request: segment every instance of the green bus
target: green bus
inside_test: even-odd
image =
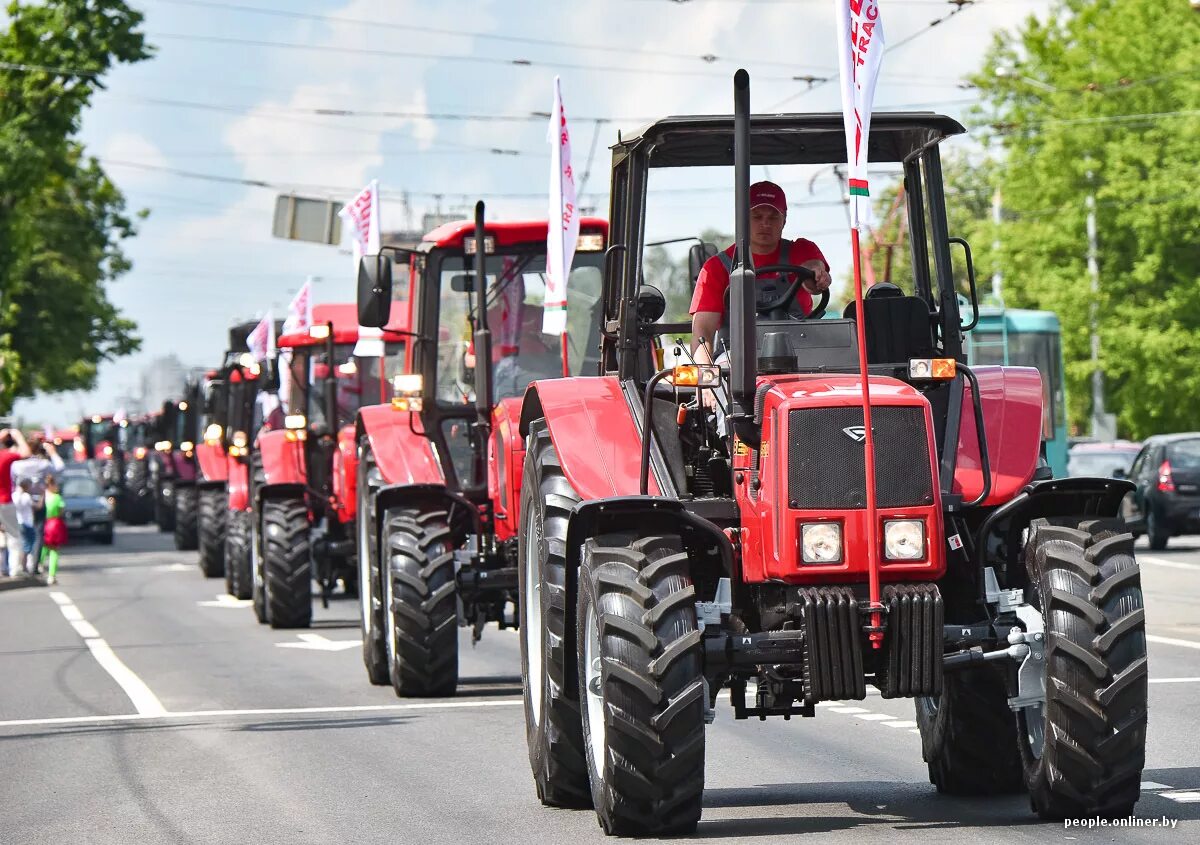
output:
[[[1064,373],[1059,319],[1054,312],[988,307],[981,307],[978,325],[968,334],[968,361],[973,365],[1006,365],[1035,367],[1041,372],[1043,384],[1043,437],[1046,447],[1046,457],[1056,479],[1067,475],[1068,443]]]

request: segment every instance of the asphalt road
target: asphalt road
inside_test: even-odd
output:
[[[479,647],[462,638],[461,693],[453,700],[407,701],[367,684],[360,657],[356,603],[341,600],[322,610],[310,632],[274,632],[257,624],[249,607],[218,597],[223,584],[202,578],[193,553],[175,553],[168,537],[147,529],[121,528],[113,547],[82,546],[66,552],[57,587],[0,591],[0,843],[402,843],[585,842],[606,840],[591,811],[549,810],[537,803],[527,762],[520,702],[519,649],[516,633],[489,629]],[[1087,831],[1035,819],[1024,796],[969,801],[939,797],[927,780],[910,703],[870,696],[860,704],[819,708],[817,719],[738,722],[723,708],[708,734],[704,815],[695,838],[731,842],[1099,842],[1200,841],[1200,751],[1194,709],[1200,687],[1200,538],[1182,538],[1167,552],[1143,555],[1151,660],[1150,737],[1140,818],[1178,820],[1175,827]]]

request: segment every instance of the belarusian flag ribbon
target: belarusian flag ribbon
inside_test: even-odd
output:
[[[868,181],[864,179],[852,179],[849,180],[849,192],[851,196],[869,197]]]

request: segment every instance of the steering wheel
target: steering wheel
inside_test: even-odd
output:
[[[815,273],[807,267],[790,264],[772,264],[755,268],[755,275],[771,273],[791,273],[795,278],[783,293],[769,302],[757,304],[757,313],[761,316],[777,319],[790,319],[794,316],[788,310],[789,305],[794,301],[800,286],[805,280],[815,280]],[[796,319],[805,320],[821,319],[824,315],[831,295],[828,288],[821,293],[818,303],[808,315]],[[732,287],[726,289],[727,310],[728,314],[728,300]]]

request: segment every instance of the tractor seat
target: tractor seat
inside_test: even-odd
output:
[[[867,317],[865,342],[869,364],[906,364],[910,358],[936,357],[936,350],[928,307],[922,298],[889,292],[863,299]],[[856,303],[851,301],[844,310],[843,318],[856,320]]]

